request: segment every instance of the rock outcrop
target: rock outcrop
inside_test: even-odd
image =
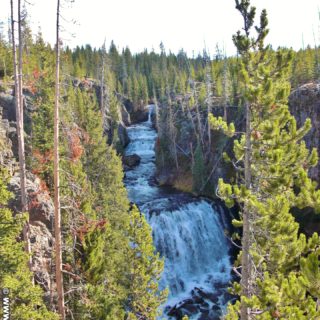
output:
[[[14,155],[12,151],[12,142],[9,137],[11,132],[15,132],[15,128],[10,127],[10,123],[7,119],[3,119],[3,113],[2,115],[3,110],[0,103],[0,166],[6,168],[11,176],[15,173],[14,172],[17,167],[17,163],[15,162]]]
[[[49,194],[43,186],[39,178],[27,170],[27,189],[29,206],[30,234],[30,239],[32,255],[32,268],[35,280],[44,290],[44,297],[48,304],[50,303],[51,290],[54,283],[51,279],[53,260],[52,252],[54,244],[54,238],[52,233],[53,215],[54,209],[52,200]],[[13,152],[17,147],[17,143],[11,140],[16,138],[15,116],[13,98],[7,94],[0,94],[0,166],[4,167],[8,170],[11,177],[8,188],[13,194],[13,198],[9,202],[9,206],[15,213],[21,211],[21,204],[20,200],[21,196],[20,180],[18,166],[17,152]]]
[[[16,116],[14,103],[14,99],[12,95],[4,93],[0,93],[0,104],[2,111],[2,118],[10,122],[15,121],[16,121]]]
[[[131,119],[130,114],[127,110],[125,106],[122,103],[120,107],[121,109],[121,114],[122,120],[125,126],[127,126],[131,125]]]
[[[149,110],[148,106],[144,106],[139,108],[138,108],[132,111],[131,115],[131,119],[133,123],[137,123],[146,121],[148,120]]]
[[[314,148],[318,148],[318,153],[320,156],[320,84],[314,83],[309,83],[301,86],[292,92],[289,98],[289,105],[291,113],[293,114],[297,121],[298,127],[302,126],[306,119],[310,118],[312,123],[312,127],[309,133],[305,137],[306,146],[310,149]],[[318,165],[310,170],[310,177],[320,183],[320,161]]]
[[[86,78],[82,80],[78,79],[72,79],[73,86],[77,87],[81,90],[90,92],[96,95],[99,106],[101,110],[104,110],[104,133],[108,138],[108,142],[113,141],[114,132],[110,129],[114,127],[110,113],[109,99],[108,95],[112,94],[105,88],[104,102],[104,106],[101,106],[101,87],[100,82],[94,79]],[[126,127],[131,124],[130,112],[126,106],[130,104],[130,101],[125,100],[120,94],[116,94],[117,99],[119,108],[118,113],[119,119],[117,123],[117,132],[122,149],[127,146],[130,141],[127,131]]]
[[[50,230],[52,230],[53,224],[53,219],[54,207],[53,202],[46,188],[38,177],[31,173],[27,172],[27,178],[26,182],[28,198],[29,208],[29,219],[31,224],[35,223],[40,222],[46,226]],[[18,171],[11,179],[8,188],[13,193],[15,197],[11,200],[9,204],[12,209],[16,212],[21,210],[20,204],[21,204],[20,197],[21,199],[20,177]]]
[[[39,221],[33,221],[30,225],[30,240],[32,255],[32,270],[34,274],[35,282],[39,284],[43,288],[44,292],[44,298],[49,306],[51,298],[51,293],[55,284],[51,276],[54,274],[53,247],[54,249],[54,238],[52,234],[46,226],[46,225]]]
[[[118,125],[118,136],[122,147],[124,148],[129,144],[130,140],[126,127],[122,122],[119,122]]]
[[[216,289],[216,293],[214,294],[204,291],[204,289],[195,287],[191,292],[191,297],[181,301],[172,307],[169,307],[165,310],[168,315],[177,319],[181,319],[184,315],[191,316],[198,313],[198,319],[205,320],[211,320],[220,319],[222,315],[222,311],[219,305],[219,298],[224,304],[235,298],[228,293],[224,285],[218,283],[215,285]]]

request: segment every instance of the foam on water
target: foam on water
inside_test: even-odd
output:
[[[128,130],[131,141],[126,150],[126,155],[137,154],[141,159],[140,164],[132,170],[126,172],[125,182],[130,200],[138,204],[141,210],[146,216],[148,221],[152,228],[154,243],[161,256],[165,258],[165,267],[160,284],[161,288],[168,287],[170,291],[168,301],[164,304],[172,306],[184,299],[190,297],[190,291],[196,287],[201,288],[208,292],[214,291],[215,284],[228,283],[230,279],[231,264],[228,253],[229,245],[224,233],[223,226],[219,215],[213,208],[210,203],[204,200],[198,200],[187,194],[179,193],[171,194],[149,182],[156,172],[154,147],[157,135],[151,124],[151,110],[147,122],[131,126]]]

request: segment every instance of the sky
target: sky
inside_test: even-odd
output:
[[[176,54],[182,47],[190,55],[200,53],[205,46],[211,55],[215,54],[217,44],[226,51],[228,55],[234,54],[235,50],[232,40],[232,35],[243,26],[240,14],[235,8],[235,0],[75,0],[73,4],[67,4],[65,0],[61,0],[62,4],[61,12],[62,18],[62,38],[64,45],[71,47],[78,45],[90,44],[94,47],[101,47],[105,38],[107,46],[113,40],[120,49],[127,46],[134,52],[140,52],[145,49],[159,51],[159,43],[163,42],[167,52],[170,50]],[[303,46],[320,44],[320,23],[319,18],[320,0],[251,0],[251,4],[256,6],[258,14],[264,7],[268,12],[270,32],[266,43],[271,43],[274,48],[281,46],[291,47],[297,50]],[[40,26],[45,40],[53,44],[55,37],[56,0],[28,0],[27,8],[29,13],[29,19],[35,34]],[[7,24],[9,13],[10,0],[0,0],[0,20]]]

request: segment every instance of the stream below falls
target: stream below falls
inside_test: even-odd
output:
[[[154,242],[156,249],[165,260],[165,267],[160,283],[160,288],[169,288],[169,296],[163,307],[163,314],[159,319],[181,319],[184,314],[188,315],[189,319],[208,320],[216,320],[220,318],[230,297],[226,290],[231,279],[230,245],[223,230],[228,229],[228,225],[224,220],[223,210],[219,205],[170,188],[160,187],[156,184],[154,176],[156,171],[154,147],[157,135],[151,124],[151,113],[153,106],[149,106],[149,121],[133,125],[128,128],[128,133],[131,140],[125,151],[125,155],[137,154],[141,159],[140,164],[126,172],[124,180],[130,201],[136,203],[144,214],[152,228]]]

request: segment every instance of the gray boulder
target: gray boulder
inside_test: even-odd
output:
[[[124,124],[120,122],[118,125],[118,136],[120,140],[122,147],[124,148],[129,144],[130,140],[127,130]]]
[[[136,154],[132,154],[134,155],[123,156],[123,158],[122,158],[124,166],[128,168],[129,169],[131,169],[140,164],[141,158]]]
[[[123,104],[121,104],[121,114],[122,120],[125,126],[129,126],[131,123],[131,119],[130,115]]]

